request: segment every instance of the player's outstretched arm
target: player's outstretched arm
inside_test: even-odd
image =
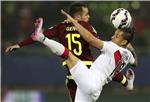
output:
[[[28,45],[34,43],[34,39],[33,41],[31,37],[28,38],[22,41],[17,44],[9,46],[5,49],[5,52],[8,53],[20,48],[23,46]],[[35,23],[35,28],[37,25],[37,20]]]
[[[15,50],[20,48],[21,47],[17,44],[7,47],[5,51],[6,53],[11,52]]]
[[[65,15],[66,17],[67,15],[67,19],[68,19],[75,25],[78,30],[80,34],[83,38],[85,40],[91,45],[99,49],[101,49],[103,46],[103,41],[95,37],[87,30],[75,20],[67,13],[65,11],[61,10],[61,13]]]
[[[127,47],[131,52],[133,55],[135,59],[135,61],[132,65],[133,67],[137,67],[138,63],[138,59],[134,49],[132,45],[131,44],[130,42],[127,46]]]

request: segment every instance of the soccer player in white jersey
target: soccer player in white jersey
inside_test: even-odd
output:
[[[88,31],[76,21],[69,15],[63,11],[62,12],[63,14],[67,16],[67,17],[76,27],[84,39],[93,46],[97,48],[102,52],[94,62],[89,70],[84,63],[78,58],[75,56],[67,49],[61,44],[53,40],[51,40],[45,37],[42,33],[42,29],[43,19],[39,18],[36,24],[35,31],[31,36],[33,40],[38,41],[42,43],[48,47],[53,53],[66,59],[66,62],[71,73],[74,79],[78,86],[75,99],[75,102],[95,102],[98,98],[99,97],[103,87],[105,84],[112,80],[112,79],[116,74],[124,69],[124,68],[128,63],[137,65],[137,62],[135,58],[134,58],[132,54],[127,48],[127,44],[132,40],[134,32],[132,28],[124,29],[117,29],[112,37],[112,41],[103,41],[95,37]],[[129,49],[132,50],[132,48]]]

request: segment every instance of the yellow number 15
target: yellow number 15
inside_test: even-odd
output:
[[[76,40],[75,38],[80,38],[80,34],[67,34],[66,37],[68,41],[68,49],[73,51],[73,52],[75,55],[80,56],[82,53],[82,46],[81,42]],[[77,48],[72,49],[72,43],[75,44],[79,45],[78,46],[78,49],[75,49]]]

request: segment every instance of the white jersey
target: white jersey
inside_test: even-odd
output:
[[[105,79],[112,79],[112,77],[122,70],[123,70],[128,63],[133,64],[135,60],[131,52],[127,49],[120,47],[111,41],[104,41],[104,44],[102,49],[101,50],[102,52],[100,56],[96,59],[91,67],[92,68],[93,66],[93,69],[97,70],[97,71],[101,73],[99,74],[103,74]]]
[[[135,60],[133,56],[130,51],[124,48],[120,47],[114,43],[110,41],[108,42],[104,42],[103,48],[101,50],[102,52],[94,62],[89,70],[86,65],[80,60],[78,62],[70,71],[78,87],[77,88],[76,96],[75,98],[75,102],[95,102],[98,98],[104,85],[107,83],[119,72],[129,63],[133,64]]]

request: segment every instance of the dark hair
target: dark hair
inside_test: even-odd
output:
[[[70,6],[69,13],[72,17],[77,13],[81,13],[82,11],[82,7],[88,8],[87,7],[87,5],[83,3],[79,2],[78,3],[74,3]]]
[[[125,28],[122,30],[126,33],[123,34],[124,39],[128,41],[128,43],[127,44],[131,42],[133,40],[135,32],[135,28],[133,27],[127,27],[129,28]]]

